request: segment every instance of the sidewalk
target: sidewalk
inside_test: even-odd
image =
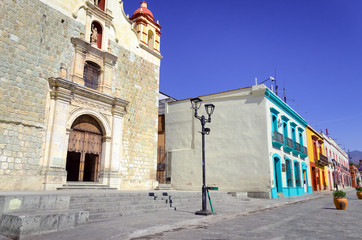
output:
[[[196,206],[192,208],[185,209],[179,208],[175,210],[171,208],[167,210],[144,214],[120,217],[91,223],[60,232],[51,233],[23,238],[29,240],[75,240],[79,239],[96,240],[131,239],[154,234],[185,227],[192,225],[198,225],[202,226],[225,219],[233,218],[242,215],[295,203],[325,197],[331,197],[332,192],[327,192],[315,193],[293,197],[287,197],[279,199],[261,199],[249,198],[245,199],[235,198],[213,203],[214,210],[217,214],[208,216],[204,216],[194,215],[195,211],[200,210],[201,206],[201,198],[200,201],[200,206]],[[0,235],[0,240],[7,240],[9,239]],[[350,189],[346,189],[348,193]]]

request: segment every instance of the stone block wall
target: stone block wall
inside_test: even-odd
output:
[[[0,190],[35,190],[42,189],[42,185],[46,180],[41,174],[42,168],[46,168],[47,164],[44,160],[46,131],[49,112],[49,91],[48,78],[60,76],[61,68],[66,70],[68,80],[74,56],[74,48],[71,43],[71,37],[83,37],[85,33],[85,25],[67,16],[38,0],[2,0],[0,4]],[[112,95],[128,101],[127,113],[124,117],[121,171],[122,189],[152,189],[156,176],[157,146],[157,130],[159,75],[159,65],[146,61],[150,55],[147,51],[139,49],[138,54],[124,48],[115,42],[111,42],[111,52],[119,58],[113,71]]]
[[[117,96],[128,101],[127,113],[124,117],[123,150],[122,153],[121,172],[122,184],[121,189],[151,189],[156,179],[157,149],[157,128],[158,106],[159,72],[159,66],[153,64],[145,60],[139,56],[115,44],[112,44],[112,53],[119,57],[116,67],[116,73],[112,84],[116,92]]]
[[[0,138],[0,190],[25,189],[41,189],[41,178],[39,171],[44,152],[44,143],[47,114],[47,94],[49,89],[47,79],[59,76],[61,64],[65,68],[70,68],[74,51],[70,41],[70,37],[78,37],[84,28],[81,24],[75,22],[37,0],[5,0],[0,2]]]

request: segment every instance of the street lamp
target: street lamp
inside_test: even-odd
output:
[[[202,133],[202,175],[203,179],[202,192],[202,209],[199,211],[195,212],[196,215],[205,215],[205,216],[213,214],[212,212],[207,210],[206,192],[207,190],[205,182],[205,134],[209,136],[210,130],[210,128],[205,128],[205,124],[211,122],[211,115],[213,114],[215,107],[213,104],[205,104],[205,109],[208,116],[207,119],[204,115],[200,116],[199,117],[197,112],[200,107],[201,107],[202,101],[200,98],[193,98],[191,99],[190,99],[192,107],[193,110],[194,108],[194,117],[200,120],[202,128],[201,135]]]

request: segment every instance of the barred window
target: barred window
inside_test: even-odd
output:
[[[84,66],[84,76],[83,74],[84,82],[85,86],[93,89],[97,89],[99,83],[100,67],[96,64],[92,62],[88,61],[87,61]]]

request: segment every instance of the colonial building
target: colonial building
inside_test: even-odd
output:
[[[46,0],[19,0],[17,1],[1,1],[0,6],[0,175],[0,190],[42,190],[55,189],[71,182],[95,183],[119,189],[150,189],[156,186],[158,91],[159,87],[160,53],[160,26],[144,1],[130,18],[123,11],[123,1],[111,0]]]
[[[335,141],[329,134],[328,129],[327,129],[325,134],[321,132],[320,134],[324,140],[324,144],[325,154],[328,158],[329,162],[328,170],[332,176],[327,179],[332,183],[334,189],[339,189],[351,186],[352,182],[351,181],[351,177],[349,169],[349,163],[348,156]]]
[[[206,123],[210,133],[206,138],[206,186],[218,186],[220,191],[246,192],[250,196],[268,198],[278,198],[278,196],[294,196],[311,192],[310,170],[306,145],[307,140],[305,128],[307,124],[297,113],[264,85],[257,85],[250,87],[208,95],[200,97],[205,103],[211,103],[215,105],[215,110],[213,114],[211,123]],[[168,161],[171,165],[171,184],[174,189],[185,190],[200,190],[202,183],[202,167],[201,154],[202,148],[200,131],[201,127],[199,121],[194,118],[194,113],[191,108],[190,99],[186,99],[167,103],[165,116],[166,126],[166,149]],[[207,116],[205,110],[200,108],[198,114]]]
[[[329,184],[328,182],[327,167],[329,164],[328,159],[325,155],[324,148],[324,140],[323,135],[314,130],[311,126],[307,126],[307,131],[308,151],[312,181],[313,191],[318,191],[327,190]]]

